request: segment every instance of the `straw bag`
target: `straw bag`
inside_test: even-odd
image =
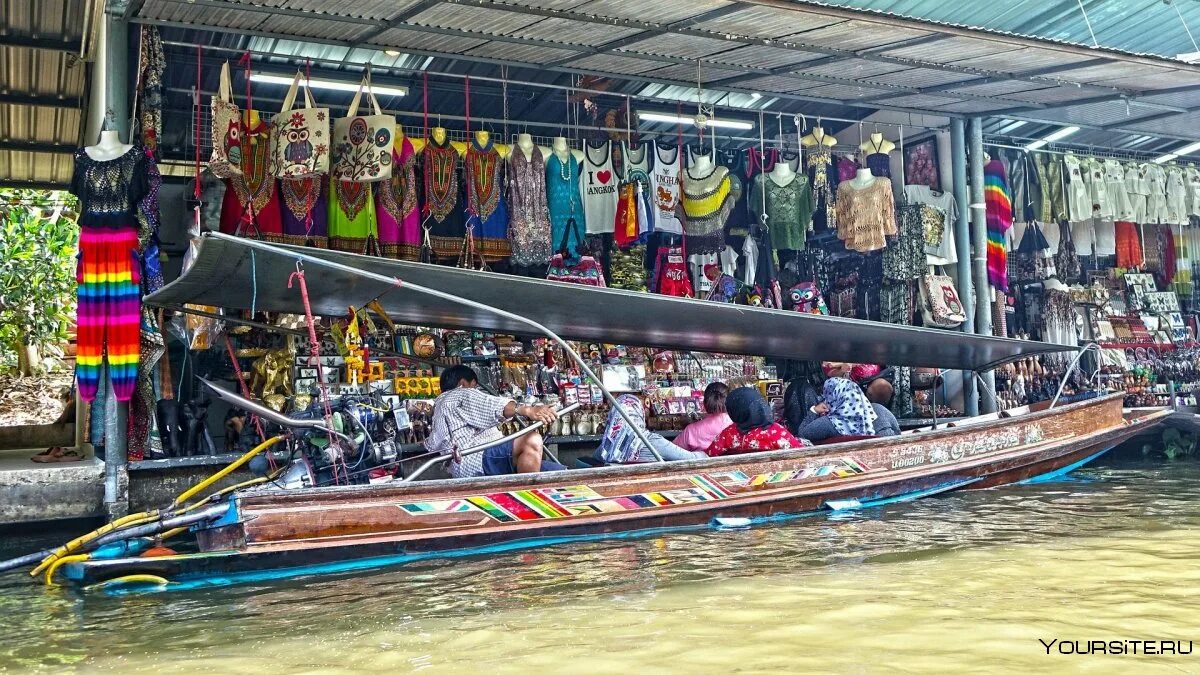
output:
[[[346,117],[335,120],[332,173],[337,180],[353,182],[376,182],[390,179],[392,167],[392,148],[396,125],[395,116],[383,114],[371,87],[369,71],[351,102]],[[357,114],[360,101],[364,88],[368,94],[375,114],[363,116]]]
[[[303,73],[298,71],[284,100],[280,113],[273,119],[273,130],[275,134],[274,165],[274,175],[280,178],[302,179],[327,174],[329,169],[330,146],[329,142],[330,122],[329,108],[315,108],[309,87],[304,86],[305,108],[292,110]]]
[[[929,273],[924,276],[920,284],[920,294],[923,319],[926,327],[957,328],[966,320],[965,310],[951,278],[943,273],[936,273],[932,267]]]
[[[234,178],[242,175],[242,144],[243,132],[240,111],[237,105],[233,103],[229,65],[227,61],[222,67],[220,73],[220,82],[217,94],[212,97],[211,104],[212,126],[211,131],[213,151],[209,161],[209,170],[218,178]]]

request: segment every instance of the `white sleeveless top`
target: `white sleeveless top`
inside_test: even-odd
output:
[[[676,212],[680,196],[680,156],[679,147],[664,150],[661,146],[655,146],[655,160],[652,173],[655,211],[655,230],[676,234],[682,234],[683,228]]]
[[[587,234],[614,233],[618,201],[618,178],[615,174],[611,152],[611,141],[605,141],[601,146],[594,146],[589,143],[584,143],[584,159],[580,179],[582,197],[586,223]]]

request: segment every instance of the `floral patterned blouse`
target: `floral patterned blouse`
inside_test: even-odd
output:
[[[795,437],[784,427],[776,422],[764,427],[752,429],[746,433],[741,433],[735,424],[730,424],[719,434],[705,452],[711,457],[811,446],[809,442]]]

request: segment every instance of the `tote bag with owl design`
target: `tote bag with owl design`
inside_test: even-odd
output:
[[[281,112],[273,119],[273,128],[275,135],[275,150],[273,172],[278,178],[302,179],[327,174],[329,170],[330,144],[330,116],[328,108],[316,108],[308,86],[304,86],[305,108],[292,109],[303,73],[298,71],[283,102]]]
[[[347,116],[334,121],[333,175],[337,180],[355,182],[375,182],[390,179],[392,167],[392,147],[397,119],[393,116],[383,114],[371,87],[369,71],[365,76],[347,111]],[[358,115],[358,108],[364,89],[368,93],[375,115]]]
[[[233,103],[229,65],[227,61],[222,67],[220,73],[220,82],[217,94],[212,97],[211,106],[212,128],[212,153],[209,163],[210,171],[219,178],[234,178],[242,175],[242,142],[243,130],[239,108]]]

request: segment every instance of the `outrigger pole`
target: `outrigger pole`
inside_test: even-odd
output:
[[[567,342],[545,326],[533,320],[517,314],[431,288],[399,279],[363,270],[347,265],[326,260],[290,249],[285,251],[271,244],[251,239],[212,232],[204,236],[232,241],[242,245],[291,258],[301,262],[344,272],[382,283],[428,295],[457,304],[477,309],[520,322],[551,339],[570,356],[579,367],[602,392],[605,398],[658,461],[665,461],[650,441],[646,431],[637,425],[578,353],[569,346]]]

